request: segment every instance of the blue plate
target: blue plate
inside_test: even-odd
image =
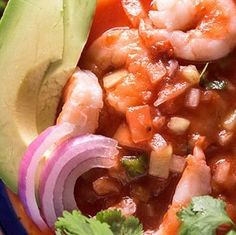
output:
[[[0,180],[0,229],[1,227],[0,232],[1,235],[1,230],[6,235],[27,235],[27,233],[16,214],[12,205],[8,197],[4,183]]]

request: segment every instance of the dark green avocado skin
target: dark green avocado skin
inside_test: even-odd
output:
[[[0,180],[0,227],[4,235],[27,235],[27,233],[17,216],[9,199],[6,191],[4,183]]]

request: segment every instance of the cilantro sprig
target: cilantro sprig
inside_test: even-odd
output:
[[[105,210],[98,213],[95,218],[90,218],[83,215],[78,211],[72,211],[72,213],[66,212],[63,213],[63,217],[58,218],[57,222],[55,223],[56,233],[58,235],[139,235],[143,234],[143,228],[139,221],[136,217],[132,216],[127,217],[127,218],[122,215],[120,211],[115,209],[116,210]]]
[[[116,210],[105,210],[100,212],[96,215],[96,219],[101,222],[103,223],[107,223],[110,227],[110,228],[114,235],[135,235],[142,234],[143,228],[139,221],[136,217],[133,216],[125,217],[121,214],[121,211],[114,209]]]
[[[116,210],[105,210],[98,213],[96,217],[90,218],[83,215],[78,211],[73,211],[72,213],[66,212],[63,213],[63,217],[59,218],[55,225],[57,235],[143,235],[143,228],[138,219],[134,216],[124,217],[119,210],[115,209]],[[224,201],[208,196],[201,196],[197,197],[193,197],[191,202],[188,207],[180,210],[177,214],[178,219],[182,222],[180,228],[178,235],[215,235],[217,228],[221,225],[226,224],[230,226],[231,230],[225,235],[236,235],[236,226],[227,213],[225,209],[226,205]]]
[[[57,235],[65,235],[63,234],[70,235],[98,235],[96,234],[112,235],[112,233],[110,229],[108,224],[104,223],[102,223],[94,218],[89,218],[83,215],[82,215],[80,211],[72,211],[72,214],[66,211],[63,213],[63,217],[58,218],[58,220],[55,224],[56,232]]]
[[[226,88],[227,84],[228,83],[224,80],[215,80],[211,81],[207,79],[208,71],[207,71],[209,64],[208,62],[204,67],[200,75],[200,85],[208,90],[224,90]]]
[[[122,166],[123,166],[130,177],[134,177],[142,175],[146,173],[148,165],[148,161],[146,156],[145,155],[142,155],[138,156],[124,156],[121,158],[121,162]]]
[[[216,234],[216,229],[221,225],[226,224],[230,225],[235,229],[235,225],[234,223],[227,214],[225,209],[226,205],[225,202],[219,199],[216,199],[210,196],[201,196],[197,197],[193,197],[192,201],[188,207],[183,209],[177,213],[177,216],[182,223],[180,228],[179,235],[211,235]],[[226,235],[236,235],[236,233],[233,229]]]

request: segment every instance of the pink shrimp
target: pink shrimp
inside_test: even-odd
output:
[[[193,155],[189,155],[187,159],[187,165],[179,182],[177,186],[173,197],[172,204],[168,210],[158,231],[150,231],[146,234],[165,235],[172,235],[177,234],[180,224],[176,216],[176,214],[182,207],[187,205],[191,201],[192,197],[196,196],[207,195],[211,193],[211,179],[210,168],[206,165],[205,156],[200,146],[196,145],[193,152]]]
[[[114,28],[103,33],[90,47],[86,52],[84,56],[82,66],[96,74],[99,78],[103,76],[107,73],[112,71],[123,68],[127,69],[131,73],[139,73],[144,76],[154,80],[158,80],[158,73],[160,79],[166,74],[161,71],[160,75],[160,63],[158,59],[153,59],[151,54],[149,50],[144,45],[142,40],[139,35],[138,30],[124,27],[122,28]],[[164,48],[167,50],[170,48]]]
[[[152,92],[156,85],[168,75],[169,63],[167,65],[158,58],[153,59],[151,53],[145,46],[136,29],[120,28],[114,28],[102,34],[91,46],[85,53],[82,66],[94,72],[99,78],[103,78],[104,87],[106,92],[106,97],[109,104],[119,112],[124,113],[128,107],[145,104],[152,99]],[[179,68],[177,64],[176,69]]]
[[[153,9],[148,12],[148,17],[139,18],[145,14],[139,14],[135,15],[135,22],[141,22],[140,28],[140,32],[145,41],[152,45],[163,40],[169,40],[174,49],[174,53],[177,57],[193,61],[202,61],[215,60],[224,57],[234,49],[236,45],[236,3],[232,0],[155,0],[153,3]],[[131,3],[127,4],[127,0],[122,1],[125,10],[132,23],[134,17],[130,8]],[[133,0],[136,8],[135,12],[141,12],[143,11],[141,3],[137,0]],[[144,24],[148,24],[148,26],[144,26]]]
[[[66,99],[61,112],[57,120],[57,124],[64,123],[62,122],[67,122],[75,125],[76,129],[76,134],[94,133],[98,126],[98,122],[99,114],[103,106],[103,97],[102,90],[99,84],[96,76],[92,73],[88,71],[77,70],[73,75],[71,79],[71,83],[67,89],[67,93],[65,99]]]

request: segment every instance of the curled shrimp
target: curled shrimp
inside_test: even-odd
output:
[[[187,165],[179,182],[177,186],[173,197],[172,204],[168,210],[158,231],[150,231],[146,234],[159,235],[171,235],[178,234],[178,230],[180,226],[180,223],[177,218],[176,214],[182,207],[187,205],[191,201],[192,197],[196,196],[207,195],[211,193],[211,176],[210,169],[207,165],[205,160],[205,156],[200,146],[196,145],[193,152],[193,155],[189,155],[187,159]]]
[[[98,125],[99,114],[103,106],[103,97],[102,90],[99,84],[96,76],[91,72],[87,71],[77,70],[72,76],[70,83],[66,90],[67,92],[65,96],[65,102],[62,108],[62,110],[57,120],[57,124],[63,123],[65,122],[73,124],[76,128],[75,133],[78,134],[94,133]]]
[[[148,51],[143,44],[140,38],[137,30],[123,27],[124,28],[114,28],[103,33],[91,46],[87,51],[85,55],[83,67],[95,73],[99,77],[112,70],[122,68],[128,68],[132,73],[139,65],[139,70],[146,70],[146,65],[151,63]],[[132,66],[135,62],[137,66]]]
[[[114,28],[103,33],[91,46],[86,52],[84,56],[82,66],[87,69],[93,72],[100,78],[105,74],[112,71],[119,69],[126,69],[130,73],[139,74],[145,78],[151,80],[152,83],[155,83],[161,80],[167,73],[169,63],[166,67],[161,60],[161,56],[164,52],[169,53],[169,50],[173,50],[170,45],[166,45],[153,55],[151,51],[147,48],[139,34],[138,30],[123,27],[121,28]]]
[[[190,155],[187,159],[187,166],[183,173],[183,174],[176,188],[175,194],[174,194],[173,198],[172,203],[175,204],[185,205],[191,201],[192,197],[197,196],[206,195],[211,193],[211,180],[210,169],[207,165],[205,160],[205,156],[201,148],[197,146],[195,146],[193,153],[193,155]]]
[[[142,40],[137,29],[121,28],[114,28],[102,34],[91,46],[86,52],[83,59],[83,67],[92,71],[100,78],[106,78],[107,82],[112,76],[112,86],[104,86],[106,93],[106,98],[109,104],[118,111],[125,114],[127,107],[145,104],[152,99],[152,92],[162,80],[174,73],[171,64],[177,64],[174,68],[178,69],[178,61],[173,62],[172,60],[166,62],[156,55],[154,59],[149,49],[147,49]],[[168,44],[164,50],[169,50]]]
[[[149,11],[148,16],[141,19],[137,13],[136,17],[136,23],[139,17],[140,27],[140,33],[146,42],[151,46],[160,41],[168,40],[173,47],[175,56],[186,60],[197,61],[206,61],[215,60],[224,57],[233,50],[236,45],[236,3],[232,0],[155,0],[152,7],[153,9]],[[127,14],[132,22],[134,17],[130,8],[131,3],[127,4],[127,0],[122,1]],[[137,7],[136,12],[141,12],[142,5],[136,3],[135,5]],[[138,0],[133,1],[137,2]]]

